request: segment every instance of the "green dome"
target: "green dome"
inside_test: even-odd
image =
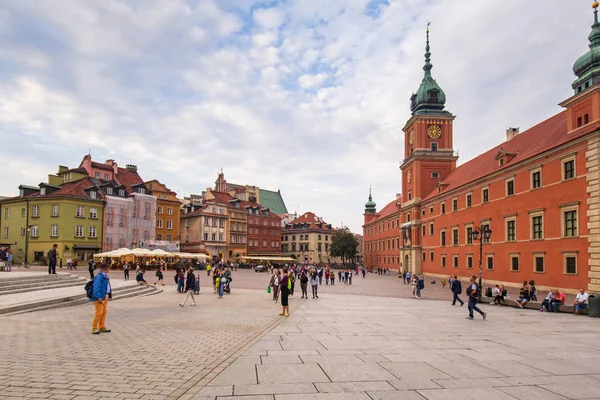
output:
[[[416,93],[411,96],[411,111],[413,114],[434,113],[448,113],[442,110],[445,108],[446,96],[444,92],[431,75],[431,71],[433,67],[431,63],[431,56],[429,40],[429,30],[427,30],[427,37],[425,59],[425,64],[423,68],[425,75]]]
[[[598,10],[594,9],[594,23],[592,26],[592,30],[588,38],[590,43],[589,46],[590,50],[576,61],[573,67],[573,72],[578,78],[573,82],[572,86],[576,94],[586,89],[592,85],[600,82],[600,24],[598,20]]]
[[[370,188],[369,193],[368,201],[365,205],[365,214],[375,214],[376,212],[376,204],[372,199],[371,189]]]

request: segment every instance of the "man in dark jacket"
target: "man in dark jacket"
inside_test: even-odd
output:
[[[51,274],[56,274],[57,256],[57,249],[58,245],[54,244],[52,248],[49,250],[47,255],[49,268],[48,266],[48,273]]]
[[[186,295],[183,301],[180,305],[183,308],[189,296],[190,297],[192,302],[191,306],[195,306],[196,304],[193,291],[194,292],[196,280],[195,279],[194,270],[191,266],[187,271],[187,275],[185,287]]]
[[[459,294],[463,293],[462,292],[462,286],[461,282],[457,278],[457,276],[454,276],[454,278],[452,282],[451,290],[453,294],[453,300],[452,305],[455,305],[456,301],[460,302],[462,307],[465,303],[460,299]]]
[[[92,334],[98,334],[101,332],[109,332],[112,330],[105,328],[105,320],[107,312],[107,305],[110,298],[112,298],[112,292],[108,275],[111,267],[107,264],[101,264],[100,271],[93,279],[93,293],[90,300],[93,302],[95,308],[95,312],[92,325]]]

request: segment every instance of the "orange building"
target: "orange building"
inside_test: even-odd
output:
[[[179,249],[180,241],[180,211],[181,203],[177,197],[177,194],[169,189],[157,180],[152,180],[145,183],[146,187],[150,190],[151,194],[157,198],[156,217],[156,226],[155,247],[173,250]]]
[[[446,96],[431,74],[432,66],[428,31],[424,78],[416,94],[411,97],[411,117],[403,129],[405,135],[404,160],[402,164],[402,204],[400,210],[400,226],[395,228],[401,237],[401,247],[397,250],[401,269],[438,276],[478,274],[481,259],[484,281],[488,283],[502,282],[515,285],[526,280],[534,279],[540,288],[557,287],[569,290],[584,288],[591,291],[600,291],[600,61],[592,56],[600,44],[600,22],[595,8],[589,52],[575,62],[574,71],[577,78],[572,85],[575,95],[560,103],[566,110],[521,133],[518,128],[508,128],[504,142],[460,166],[456,166],[457,156],[453,148],[453,115],[445,110]],[[374,203],[366,205],[364,234],[366,244],[380,240],[381,231],[371,229],[382,216],[376,217]],[[483,229],[492,229],[491,237],[484,241],[480,259],[480,246],[471,233]],[[370,266],[372,258],[384,256],[386,250],[366,246],[365,263]]]
[[[371,194],[369,194],[369,201],[366,205],[364,231],[363,238],[363,261],[364,265],[375,269],[379,268],[400,269],[400,255],[399,251],[401,247],[400,236],[401,204],[401,195],[397,195],[396,199],[386,205],[380,212],[376,212],[376,204],[372,200]]]

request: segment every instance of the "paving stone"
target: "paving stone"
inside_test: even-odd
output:
[[[577,385],[573,384],[569,385],[565,384],[561,384],[539,385],[539,387],[559,395],[574,399],[596,399],[600,397],[600,391],[599,393],[597,381],[595,385]]]
[[[341,383],[337,382],[329,383],[316,383],[314,384],[319,392],[324,393],[351,392],[359,392],[382,391],[394,391],[396,390],[391,384],[386,381],[369,381],[365,382],[345,382]]]
[[[301,358],[297,355],[273,355],[269,356],[261,356],[262,364],[270,364],[301,364],[302,362]]]
[[[328,393],[306,394],[275,395],[275,400],[371,400],[371,398],[366,394],[362,392],[346,392],[344,393]]]
[[[321,363],[319,364],[331,380],[335,382],[377,381],[392,379],[396,377],[377,364],[367,364],[362,362],[359,364],[331,363]]]
[[[497,388],[497,389],[514,397],[520,400],[563,400],[567,398],[547,390],[541,387],[535,386],[520,386],[518,387],[501,387]]]
[[[196,396],[202,397],[229,396],[233,395],[233,385],[228,385],[226,386],[209,386],[202,388],[198,393],[197,391]]]
[[[307,383],[322,382],[330,382],[329,378],[318,365],[298,364],[291,365],[260,365],[256,366],[258,374],[258,383],[265,384]]]
[[[379,391],[377,392],[367,392],[371,399],[376,400],[424,400],[423,396],[415,391]]]
[[[244,395],[273,394],[292,394],[313,393],[318,392],[313,383],[294,383],[285,385],[279,384],[269,384],[247,385],[236,385],[234,391],[235,396]]]
[[[379,365],[391,373],[397,378],[401,380],[408,378],[431,379],[437,379],[452,378],[452,377],[426,363],[420,362],[404,362],[402,363],[380,363]]]
[[[328,363],[364,364],[364,361],[359,358],[355,355],[302,355],[300,357],[303,363],[307,364]]]
[[[494,388],[465,388],[463,389],[449,389],[427,390],[418,390],[417,392],[428,400],[453,400],[457,399],[464,400],[479,400],[483,399],[504,400],[513,400],[515,398]]]

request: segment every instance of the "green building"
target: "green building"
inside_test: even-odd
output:
[[[40,262],[54,244],[58,245],[59,262],[66,266],[66,260],[69,256],[83,262],[93,254],[100,251],[102,246],[104,205],[103,195],[90,178],[85,178],[64,183],[59,186],[43,182],[37,187],[23,185],[19,187],[19,196],[0,201],[0,226],[1,234],[0,245],[10,247],[13,254],[13,263],[29,262]]]

